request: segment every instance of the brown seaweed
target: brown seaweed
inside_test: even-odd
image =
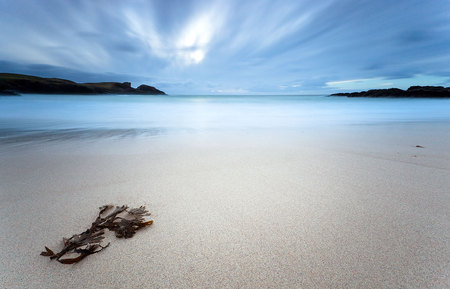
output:
[[[104,246],[102,244],[106,229],[115,232],[116,237],[121,238],[129,238],[133,237],[137,230],[153,224],[153,220],[145,220],[145,216],[150,216],[150,213],[146,210],[144,206],[137,208],[128,209],[128,206],[118,206],[110,213],[106,215],[106,212],[110,211],[113,207],[112,205],[106,205],[99,208],[100,211],[96,219],[87,230],[79,234],[74,235],[67,239],[63,237],[63,243],[64,247],[60,252],[55,253],[47,247],[40,255],[54,259],[63,264],[72,264],[80,261],[89,255],[97,253],[108,247],[109,243]],[[73,258],[61,258],[67,254],[79,254]]]

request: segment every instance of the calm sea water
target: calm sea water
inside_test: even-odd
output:
[[[410,99],[376,98],[354,98],[319,96],[146,96],[112,95],[85,96],[80,95],[26,95],[15,97],[0,97],[0,141],[19,141],[27,138],[40,137],[46,138],[71,137],[81,137],[148,134],[152,135],[185,132],[268,130],[284,130],[359,125],[373,125],[391,123],[424,122],[448,123],[450,128],[450,99]]]

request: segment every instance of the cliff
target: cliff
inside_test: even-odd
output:
[[[51,94],[129,94],[152,95],[165,95],[165,93],[151,86],[146,85],[142,85],[137,88],[131,87],[131,82],[126,82],[122,83],[114,82],[86,83],[78,83],[64,79],[52,78],[44,78],[33,76],[17,74],[0,73],[0,95],[13,95],[16,93]]]
[[[336,96],[359,97],[394,97],[417,98],[450,98],[450,87],[434,86],[412,86],[405,90],[396,88],[382,89],[376,89],[365,91],[360,92],[344,93],[339,93],[331,94],[331,96]]]

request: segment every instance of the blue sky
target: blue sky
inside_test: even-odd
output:
[[[46,0],[0,0],[0,71],[66,78],[77,81],[132,81],[133,87],[142,83],[151,84],[171,94],[318,94],[331,92],[394,87],[406,88],[411,85],[437,85],[450,86],[450,0],[416,1],[384,0],[256,1],[200,1],[175,0],[131,1],[97,0],[76,1]]]

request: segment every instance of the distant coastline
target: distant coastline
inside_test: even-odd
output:
[[[152,86],[143,84],[135,88],[131,87],[131,82],[122,82],[124,83],[114,82],[84,83],[79,83],[64,79],[54,78],[45,78],[27,75],[6,73],[0,73],[0,95],[38,94],[124,94],[147,95],[164,95],[166,93]]]
[[[359,92],[343,93],[339,93],[331,94],[331,96],[361,97],[391,97],[414,98],[450,98],[450,87],[434,86],[412,86],[405,90],[396,88],[382,89],[374,89],[366,91]]]

